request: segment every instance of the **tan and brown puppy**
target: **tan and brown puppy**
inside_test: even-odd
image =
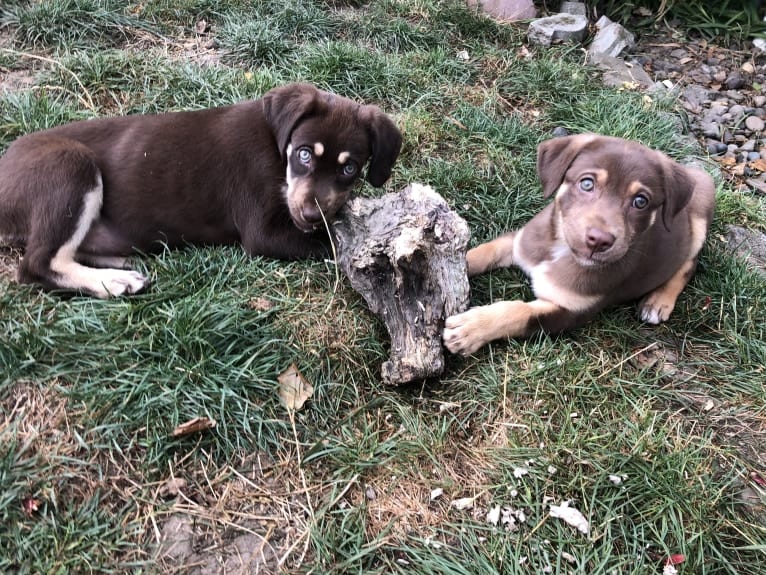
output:
[[[123,268],[126,257],[138,250],[145,252],[187,244],[242,244],[248,253],[288,259],[321,254],[328,245],[325,225],[343,205],[368,160],[367,180],[376,187],[385,184],[401,148],[401,134],[392,121],[378,108],[324,92],[308,84],[291,84],[269,91],[263,98],[218,108],[153,115],[137,115],[76,122],[21,137],[12,144],[0,161],[0,238],[24,246],[25,252],[18,273],[19,281],[106,297],[139,292],[148,282],[140,273]]]
[[[450,352],[468,355],[498,337],[527,337],[537,332],[556,333],[579,326],[605,307],[641,298],[638,312],[643,321],[654,324],[667,320],[681,291],[692,276],[713,215],[715,191],[711,177],[703,171],[678,164],[661,153],[632,142],[616,138],[586,134],[546,140],[538,148],[537,167],[545,198],[555,194],[554,200],[523,227],[470,250],[466,256],[470,277],[499,267],[518,266],[530,277],[536,301],[503,301],[470,309],[446,320],[443,340]]]

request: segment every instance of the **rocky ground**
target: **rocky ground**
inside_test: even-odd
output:
[[[639,64],[656,82],[665,82],[679,92],[681,105],[687,116],[690,130],[713,159],[717,161],[736,185],[746,185],[757,193],[766,193],[766,132],[766,54],[747,44],[734,49],[701,39],[686,39],[678,32],[666,29],[646,34],[637,34],[638,43],[629,57]]]
[[[766,195],[766,54],[747,41],[735,46],[702,39],[687,38],[682,32],[666,27],[659,27],[651,31],[633,30],[637,44],[622,58],[628,63],[642,68],[651,79],[678,93],[680,108],[691,136],[699,141],[702,155],[707,154],[720,168],[722,174],[734,188],[757,196]],[[766,274],[766,236],[758,230],[729,226],[727,239],[730,247]]]

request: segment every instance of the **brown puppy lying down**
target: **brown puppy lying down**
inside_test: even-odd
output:
[[[667,320],[681,291],[692,276],[713,215],[715,192],[713,181],[705,172],[673,162],[669,157],[636,143],[614,138],[588,134],[546,140],[538,148],[537,167],[546,199],[555,193],[554,200],[523,227],[470,250],[466,256],[470,277],[499,267],[518,266],[530,277],[536,301],[503,301],[470,309],[447,319],[443,339],[450,352],[468,355],[492,340],[505,337],[527,337],[537,332],[556,333],[579,326],[607,306],[641,298],[638,312],[643,321],[654,324]]]
[[[153,115],[137,115],[76,122],[18,138],[0,160],[0,237],[22,245],[26,250],[18,271],[19,281],[106,297],[138,292],[145,287],[148,278],[124,268],[125,257],[138,250],[146,252],[187,244],[242,244],[248,253],[288,259],[322,254],[328,243],[325,226],[344,203],[368,160],[367,180],[380,188],[389,177],[401,146],[401,134],[392,121],[377,107],[365,106],[305,84],[291,84],[269,91],[262,99],[211,109]]]

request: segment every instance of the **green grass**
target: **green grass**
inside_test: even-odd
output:
[[[749,474],[765,475],[766,288],[761,276],[728,253],[722,240],[728,223],[766,230],[763,199],[719,184],[716,218],[698,270],[667,325],[640,325],[633,306],[618,306],[572,334],[493,343],[469,359],[450,356],[442,378],[395,389],[383,385],[379,368],[388,355],[386,330],[330,262],[282,262],[247,257],[237,248],[192,248],[134,260],[154,281],[148,293],[112,301],[48,294],[14,283],[1,271],[13,252],[0,254],[0,573],[189,573],[158,551],[171,515],[194,519],[197,557],[232,561],[236,536],[259,533],[290,573],[661,573],[664,557],[682,552],[681,574],[759,574],[766,569],[764,494]],[[93,0],[12,0],[0,6],[0,73],[29,71],[35,82],[23,91],[0,93],[0,150],[22,134],[79,118],[215,106],[257,96],[284,82],[300,79],[385,108],[404,131],[404,146],[388,190],[417,180],[432,185],[470,223],[473,245],[524,223],[545,204],[535,171],[535,148],[556,126],[637,139],[680,159],[698,151],[680,138],[672,100],[604,88],[571,45],[522,53],[524,29],[487,20],[457,1],[415,0],[372,2],[181,0],[125,3]],[[527,280],[510,269],[471,280],[473,303],[532,296]],[[276,377],[294,362],[315,390],[304,409],[289,415],[278,400]],[[548,514],[550,505],[566,500],[586,515],[592,528],[586,537]],[[175,426],[197,417],[215,419],[214,430],[173,438]],[[488,523],[486,514],[498,505],[516,525]],[[178,496],[162,494],[171,477],[187,481]],[[472,509],[458,510],[450,502],[474,497]],[[359,194],[380,193],[364,185]]]

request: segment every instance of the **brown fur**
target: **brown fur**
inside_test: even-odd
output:
[[[0,234],[25,246],[25,255],[18,271],[19,281],[106,297],[142,290],[148,280],[135,272],[119,268],[124,258],[138,250],[146,252],[189,244],[242,244],[248,253],[288,259],[318,255],[327,249],[324,220],[331,220],[346,199],[369,159],[367,178],[375,187],[384,185],[401,148],[401,134],[392,121],[375,106],[364,106],[305,84],[290,84],[270,91],[261,99],[210,109],[154,115],[107,118],[72,123],[18,138],[0,160]]]
[[[692,275],[713,215],[715,192],[713,181],[705,172],[673,162],[669,157],[636,143],[615,138],[587,134],[544,141],[538,148],[538,170],[545,198],[555,194],[554,200],[524,227],[470,250],[466,257],[471,277],[499,267],[518,265],[531,279],[535,302],[510,301],[477,307],[446,319],[444,343],[453,353],[470,354],[490,341],[504,337],[526,337],[538,332],[555,333],[575,328],[609,305],[643,298],[639,304],[640,318],[651,324],[667,320],[678,296]]]

